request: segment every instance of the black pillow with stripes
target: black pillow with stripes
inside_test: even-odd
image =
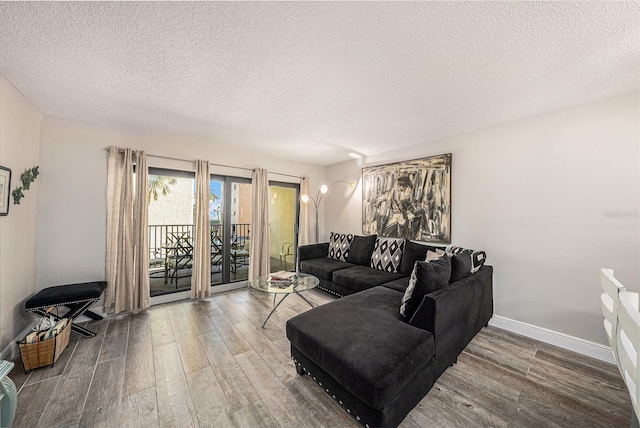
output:
[[[446,248],[446,252],[453,254],[469,254],[471,261],[471,273],[477,272],[484,264],[486,260],[486,253],[483,251],[477,251],[469,249],[465,249],[460,247],[454,246],[450,246]]]

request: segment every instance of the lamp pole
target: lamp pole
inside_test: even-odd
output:
[[[316,243],[320,242],[319,241],[319,209],[323,196],[328,192],[329,188],[336,184],[341,183],[347,183],[350,188],[354,188],[356,183],[355,181],[338,180],[328,185],[323,184],[320,188],[315,199],[307,194],[303,194],[301,197],[301,201],[304,203],[308,203],[309,200],[313,202],[313,206],[315,211],[315,235]]]

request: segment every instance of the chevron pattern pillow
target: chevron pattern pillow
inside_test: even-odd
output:
[[[375,243],[370,266],[375,269],[392,273],[398,273],[400,266],[404,249],[405,239],[386,238],[378,237]]]
[[[330,236],[329,245],[328,258],[344,262],[346,262],[349,255],[349,250],[354,238],[354,234],[340,234],[331,232]]]

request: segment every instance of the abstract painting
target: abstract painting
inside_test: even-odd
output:
[[[425,158],[384,165],[363,168],[363,233],[389,237],[405,238],[420,241],[447,244],[451,243],[451,153]]]

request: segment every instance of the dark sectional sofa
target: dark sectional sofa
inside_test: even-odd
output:
[[[457,357],[482,327],[487,324],[493,313],[492,282],[492,266],[482,266],[477,271],[425,295],[414,314],[406,320],[398,312],[416,260],[425,260],[427,250],[438,248],[406,241],[399,273],[383,272],[368,266],[372,250],[368,245],[375,241],[375,237],[357,237],[352,243],[347,262],[342,262],[327,258],[329,244],[318,244],[299,247],[299,271],[318,276],[322,290],[344,297],[296,316],[287,322],[286,331],[291,344],[291,353],[299,374],[307,373],[355,418],[366,426],[397,426],[428,392],[441,374],[456,361]]]
[[[299,271],[311,274],[319,278],[318,288],[341,297],[381,285],[404,293],[416,261],[425,259],[427,251],[444,248],[421,244],[410,241],[405,242],[402,259],[398,273],[392,273],[379,270],[370,267],[370,262],[374,247],[376,235],[369,236],[356,236],[351,244],[350,250],[346,262],[335,260],[328,257],[329,243],[325,243],[302,246],[299,249]]]

